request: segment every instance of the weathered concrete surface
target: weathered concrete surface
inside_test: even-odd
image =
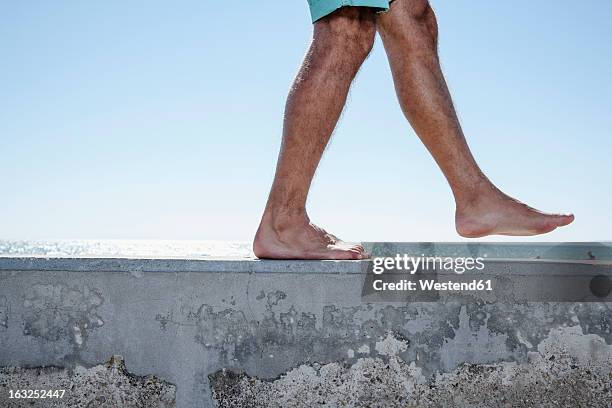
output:
[[[422,406],[501,406],[508,404],[566,406],[568,399],[579,394],[583,401],[573,406],[601,406],[610,390],[610,345],[612,341],[612,303],[514,303],[511,297],[496,302],[475,296],[459,301],[448,299],[432,303],[362,303],[363,262],[296,262],[237,260],[101,259],[0,258],[0,367],[96,367],[113,355],[122,355],[135,376],[153,375],[176,386],[176,407],[249,406],[283,400],[286,406],[299,406],[298,401],[315,401],[320,392],[330,406],[376,406],[371,394],[388,395],[385,406],[416,404]],[[495,274],[538,272],[539,262],[501,261],[493,264]],[[302,387],[291,387],[291,380],[301,381]],[[267,402],[254,394],[267,395]]]
[[[0,369],[0,390],[4,391],[0,396],[0,406],[4,408],[39,407],[71,407],[88,408],[92,407],[105,408],[121,407],[126,408],[175,408],[175,387],[153,376],[143,377],[134,376],[127,371],[121,356],[112,356],[106,364],[95,366],[89,369],[79,366],[71,370],[54,367],[36,368],[19,368],[13,367]],[[50,398],[36,399],[11,398],[6,390],[52,390],[65,392]]]

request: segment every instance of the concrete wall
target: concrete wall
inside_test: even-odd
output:
[[[6,388],[45,388],[78,384],[63,406],[132,406],[153,406],[208,407],[412,406],[608,406],[612,396],[612,302],[571,303],[490,301],[475,297],[418,303],[363,303],[364,262],[310,262],[235,260],[80,259],[0,258],[0,368],[0,406],[22,406],[7,398]],[[500,261],[491,267],[501,275],[528,270],[537,275],[538,262]]]

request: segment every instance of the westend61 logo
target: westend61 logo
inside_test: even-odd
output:
[[[373,267],[372,272],[377,275],[389,271],[404,271],[413,275],[418,271],[452,271],[458,274],[462,274],[467,271],[482,271],[485,267],[483,258],[479,257],[475,258],[471,257],[447,257],[427,256],[423,255],[418,257],[397,254],[395,257],[378,257],[373,259]]]

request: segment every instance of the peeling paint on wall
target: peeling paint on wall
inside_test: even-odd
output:
[[[401,350],[404,360],[414,361],[428,373],[452,370],[462,362],[489,363],[500,361],[526,361],[529,352],[535,350],[554,327],[579,325],[587,333],[599,334],[607,343],[611,340],[608,323],[612,320],[610,305],[552,303],[540,304],[535,308],[530,304],[503,304],[479,303],[464,305],[453,303],[425,303],[396,306],[365,304],[347,307],[323,304],[321,314],[303,311],[296,305],[283,303],[288,301],[276,291],[268,293],[261,292],[256,299],[264,304],[264,312],[256,315],[250,314],[243,309],[222,307],[204,304],[195,312],[189,312],[184,318],[196,326],[196,341],[204,347],[220,352],[220,361],[225,367],[242,366],[255,366],[267,361],[288,367],[305,361],[329,362],[344,359],[353,360],[358,357],[380,355],[379,342],[392,332],[396,339],[409,339],[409,345]],[[162,327],[168,322],[160,321]],[[596,307],[595,312],[587,308]]]

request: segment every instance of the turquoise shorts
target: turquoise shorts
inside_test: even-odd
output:
[[[322,18],[330,14],[339,8],[347,6],[360,7],[369,7],[377,9],[380,11],[386,11],[389,7],[389,3],[393,0],[308,0],[313,23]]]

